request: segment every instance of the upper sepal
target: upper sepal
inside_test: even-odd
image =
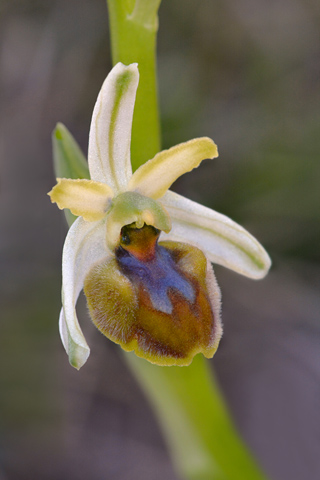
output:
[[[105,80],[99,94],[94,108],[89,135],[88,159],[91,179],[107,183],[115,193],[125,190],[132,172],[130,156],[131,131],[134,105],[139,79],[139,74],[137,64],[132,64],[128,66],[118,63],[111,71]]]

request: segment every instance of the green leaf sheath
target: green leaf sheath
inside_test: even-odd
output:
[[[131,155],[133,171],[155,155],[160,149],[160,132],[158,110],[156,80],[156,63],[155,59],[157,24],[157,11],[161,0],[139,1],[135,2],[128,0],[107,0],[109,11],[113,65],[120,61],[126,65],[137,62],[139,66],[140,78],[134,112],[132,134]],[[147,4],[147,9],[143,6]]]
[[[52,134],[53,149],[54,167],[56,176],[62,178],[69,178],[74,179],[81,178],[85,178],[89,179],[90,177],[87,161],[83,153],[78,144],[66,127],[62,124],[58,123]]]
[[[52,134],[54,169],[56,177],[61,178],[72,178],[70,179],[84,178],[89,179],[90,177],[87,161],[80,147],[74,138],[68,130],[63,124],[58,123]],[[64,211],[67,222],[70,227],[77,217],[71,213],[67,208]]]

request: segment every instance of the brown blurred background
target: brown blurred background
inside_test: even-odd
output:
[[[320,476],[320,336],[319,262],[320,212],[320,3],[316,0],[164,0],[160,9],[159,54],[159,84],[164,148],[197,136],[208,135],[219,145],[220,159],[204,163],[197,171],[178,180],[175,190],[226,214],[248,228],[270,252],[274,267],[265,281],[255,282],[216,266],[215,270],[223,293],[224,338],[212,363],[239,431],[272,480],[318,480]],[[58,120],[66,124],[86,152],[90,118],[97,93],[111,65],[105,0],[0,0],[0,83],[1,87],[0,150],[0,480],[179,480],[173,470],[160,430],[146,399],[126,367],[118,347],[102,337],[87,320],[83,301],[82,324],[93,352],[80,373],[70,367],[58,336],[57,323],[60,301],[61,251],[67,228],[63,216],[46,195],[54,183],[50,134]]]

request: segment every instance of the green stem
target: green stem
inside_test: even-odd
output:
[[[113,65],[120,61],[126,65],[137,62],[139,66],[140,79],[135,106],[133,122],[131,151],[133,171],[155,155],[160,149],[160,133],[157,98],[155,50],[156,52],[157,14],[160,0],[138,0],[134,5],[132,1],[124,0],[107,0],[109,11]],[[147,9],[143,7],[147,4]]]
[[[201,355],[196,356],[189,367],[159,367],[137,357],[133,354],[125,354],[126,360],[153,405],[168,443],[174,464],[182,477],[191,480],[261,480],[265,478],[244,445],[236,431],[215,379],[210,371],[208,363]]]
[[[137,357],[133,354],[125,354],[128,363],[155,408],[173,457],[173,461],[183,478],[191,480],[261,480],[265,478],[250,455],[236,431],[214,378],[209,372],[207,363],[203,357],[198,355],[189,367],[159,367]],[[160,135],[158,115],[155,54],[157,26],[157,11],[161,0],[107,0],[109,9],[113,63],[120,61],[125,64],[139,63],[140,80],[134,114],[131,151],[134,170],[156,154],[160,149]]]

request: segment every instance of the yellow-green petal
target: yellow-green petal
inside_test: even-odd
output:
[[[113,191],[109,186],[103,183],[85,179],[64,179],[57,178],[57,184],[48,194],[50,197],[52,202],[57,204],[60,209],[69,209],[75,216],[82,216],[85,221],[96,221],[102,219],[105,215],[110,205],[111,200],[113,196]]]
[[[129,182],[127,190],[136,191],[143,195],[156,199],[163,196],[177,178],[197,167],[205,159],[212,159],[218,156],[217,146],[210,138],[202,137],[178,145],[157,154],[154,158],[143,165],[134,173]]]

